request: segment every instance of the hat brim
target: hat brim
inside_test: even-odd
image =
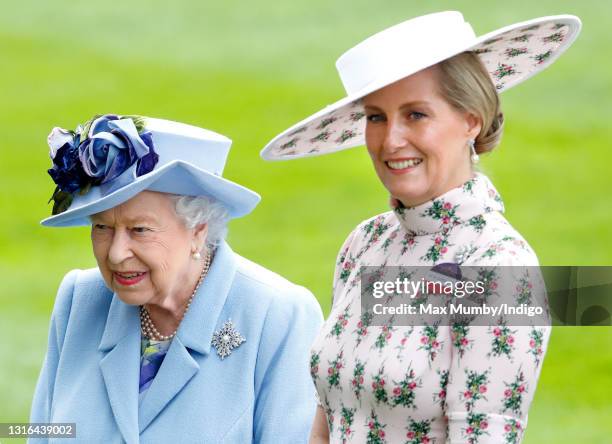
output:
[[[208,196],[214,198],[227,207],[230,218],[236,218],[244,216],[252,212],[261,199],[258,194],[247,188],[221,177],[201,169],[181,160],[176,160],[169,163],[160,168],[138,178],[129,184],[103,197],[95,198],[96,190],[92,188],[88,194],[92,193],[92,201],[77,206],[73,205],[66,211],[60,214],[49,217],[41,221],[41,225],[53,227],[62,227],[90,225],[89,216],[110,209],[123,203],[145,190],[181,195],[194,196]]]
[[[519,84],[537,74],[552,64],[575,40],[581,30],[581,22],[578,17],[571,15],[557,15],[538,18],[510,25],[491,32],[475,39],[463,48],[453,50],[426,66],[421,66],[410,71],[381,78],[363,88],[332,104],[294,125],[273,138],[261,151],[260,155],[264,160],[275,161],[317,156],[363,145],[365,141],[365,113],[360,102],[362,98],[375,91],[465,51],[472,51],[477,53],[485,65],[498,92],[502,92]],[[517,42],[512,46],[508,46],[508,42]],[[530,41],[523,40],[529,34]]]

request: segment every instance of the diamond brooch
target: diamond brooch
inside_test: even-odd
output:
[[[222,360],[231,354],[233,350],[241,345],[241,344],[247,340],[235,329],[231,319],[223,324],[222,328],[213,334],[211,344],[216,350],[218,355]]]

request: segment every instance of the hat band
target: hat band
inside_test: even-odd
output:
[[[136,163],[132,165],[120,175],[113,180],[109,182],[105,183],[99,185],[100,197],[105,197],[110,194],[119,189],[133,182],[136,178]],[[158,167],[156,166],[153,171]]]

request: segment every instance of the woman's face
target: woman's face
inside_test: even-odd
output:
[[[148,191],[143,191],[121,205],[92,216],[91,240],[95,257],[107,286],[116,293],[121,300],[131,305],[156,304],[161,305],[170,298],[183,299],[192,289],[184,284],[192,281],[194,276],[198,276],[201,269],[201,261],[197,261],[192,258],[192,252],[199,251],[205,242],[206,226],[202,225],[193,229],[188,229],[175,213],[174,202],[167,194]]]
[[[416,206],[438,196],[468,180],[472,175],[468,139],[475,139],[481,128],[479,120],[473,115],[459,111],[446,102],[438,91],[438,66],[433,66],[396,82],[370,94],[363,99],[367,118],[366,129],[366,144],[378,176],[391,195],[399,200],[406,206]]]

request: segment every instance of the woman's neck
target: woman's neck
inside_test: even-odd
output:
[[[461,187],[466,182],[475,177],[475,173],[471,168],[469,170],[461,174],[456,175],[447,181],[442,185],[433,190],[425,196],[415,199],[406,198],[401,196],[394,196],[392,197],[402,204],[406,208],[416,207],[443,195],[455,188]]]
[[[167,296],[159,302],[144,304],[153,323],[161,335],[170,335],[177,329],[185,313],[187,305],[201,277],[203,264],[202,261],[193,261],[185,279],[181,281],[186,283],[175,291]]]

